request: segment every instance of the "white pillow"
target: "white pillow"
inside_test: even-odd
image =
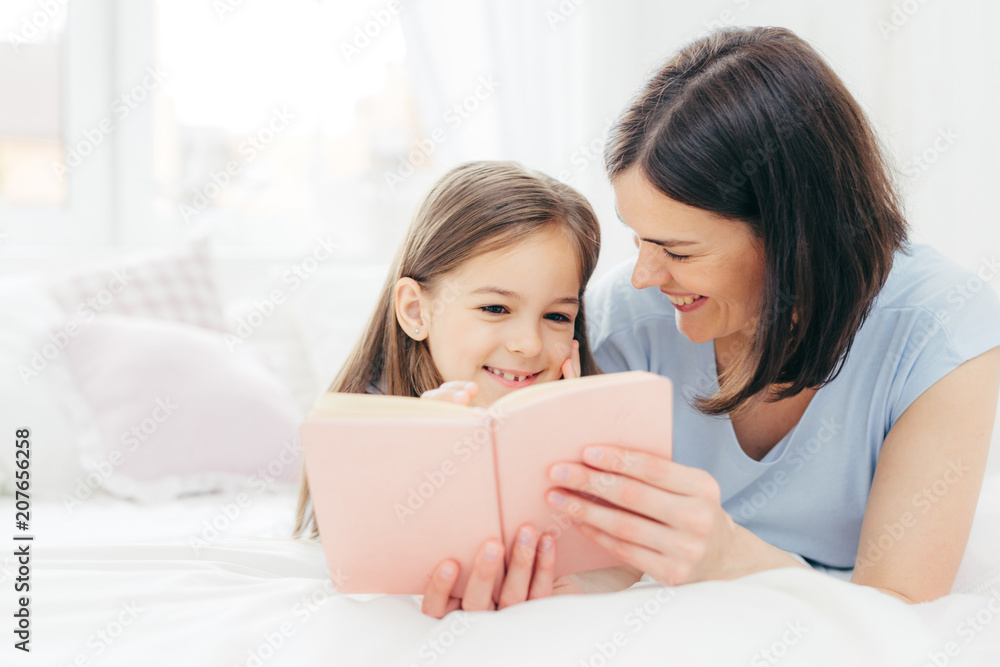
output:
[[[78,319],[89,320],[94,314],[114,314],[174,320],[221,331],[226,327],[215,284],[214,270],[210,260],[207,237],[199,237],[172,248],[144,252],[55,274],[49,281],[52,295],[68,314]]]
[[[297,483],[301,467],[301,449],[297,432],[305,414],[277,379],[264,368],[247,345],[230,350],[222,334],[179,322],[114,315],[99,315],[80,329],[66,350],[67,361],[93,414],[101,436],[99,443],[82,451],[82,463],[89,472],[88,485],[98,483],[109,493],[145,501],[156,501],[197,493],[245,490],[261,491],[276,484]]]

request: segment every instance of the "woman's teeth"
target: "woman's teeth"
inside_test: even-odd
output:
[[[690,304],[699,299],[704,298],[703,296],[699,295],[680,298],[667,295],[669,300],[673,303],[677,305],[686,305]]]
[[[506,373],[490,367],[484,367],[489,371],[496,375],[504,377],[507,381],[522,381],[534,374],[528,375],[517,376],[511,373]]]

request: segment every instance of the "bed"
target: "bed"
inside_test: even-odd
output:
[[[278,436],[300,420],[311,397],[325,386],[339,360],[323,349],[345,346],[355,332],[305,319],[324,308],[347,312],[350,303],[330,306],[326,301],[344,278],[333,268],[252,329],[250,337],[232,336],[262,302],[206,296],[208,288],[224,294],[224,279],[206,288],[207,259],[196,247],[173,257],[145,258],[130,274],[149,278],[140,299],[117,299],[26,383],[16,376],[0,383],[4,433],[30,424],[33,444],[30,653],[14,650],[9,619],[0,659],[2,665],[102,666],[445,665],[775,665],[1000,666],[1000,476],[994,469],[986,479],[969,546],[951,594],[928,604],[909,605],[826,572],[792,568],[762,572],[736,580],[667,588],[647,579],[620,593],[535,600],[497,612],[454,612],[439,620],[421,614],[418,596],[341,595],[333,588],[319,544],[290,540],[297,492],[297,462],[273,466],[284,454]],[[87,283],[78,272],[69,282],[39,284],[37,275],[0,283],[0,354],[11,369],[26,365],[54,331],[68,332],[62,318],[82,298],[58,293]],[[191,373],[135,366],[154,349],[164,369],[216,348],[225,344],[230,356],[208,373],[209,355],[199,362],[204,375],[235,374],[244,393],[211,401],[211,411],[194,411],[206,387],[178,384]],[[0,561],[0,613],[13,619],[18,565],[10,547]],[[214,431],[209,416],[229,423],[255,406],[280,404],[245,432]],[[0,461],[0,516],[13,518],[11,456]],[[129,433],[140,439],[134,454],[115,460],[107,448],[109,432],[124,446]],[[127,403],[151,385],[171,395],[151,393],[133,410]],[[132,358],[128,349],[137,337],[152,347]],[[223,475],[211,457],[221,451],[232,465]],[[158,422],[153,416],[174,404],[181,406]],[[172,306],[150,312],[157,295]],[[361,290],[337,298],[365,301]],[[183,357],[170,357],[171,346],[183,346]],[[107,286],[107,267],[94,274]],[[249,439],[269,432],[260,447]],[[185,295],[166,285],[187,285]],[[184,272],[184,281],[161,277]]]

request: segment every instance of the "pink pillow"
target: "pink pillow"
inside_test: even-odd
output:
[[[230,351],[221,333],[182,323],[117,315],[99,315],[83,325],[65,349],[68,364],[93,412],[100,435],[100,449],[81,454],[91,484],[96,473],[104,489],[118,495],[147,500],[246,487],[262,490],[276,481],[296,482],[302,468],[297,430],[304,416],[286,388],[255,358],[247,345]]]

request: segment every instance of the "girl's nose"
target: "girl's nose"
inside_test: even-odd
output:
[[[509,339],[507,344],[507,348],[510,352],[520,354],[526,357],[535,357],[541,352],[542,342],[541,335],[538,326],[526,324],[517,328]]]

